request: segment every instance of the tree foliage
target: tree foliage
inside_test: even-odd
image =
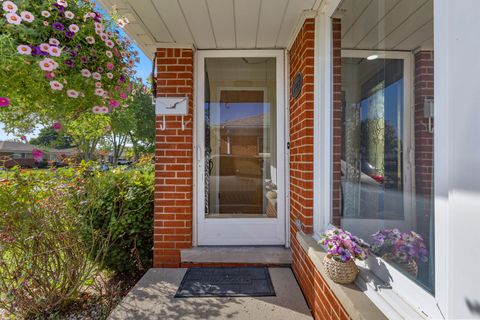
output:
[[[73,141],[72,137],[67,134],[57,132],[54,128],[50,127],[45,127],[40,130],[39,135],[35,138],[30,139],[29,143],[33,145],[43,146],[52,148],[61,149],[65,149],[73,147]]]

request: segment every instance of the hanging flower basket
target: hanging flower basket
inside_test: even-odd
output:
[[[349,260],[345,262],[335,260],[332,255],[328,254],[323,258],[323,264],[329,276],[334,282],[342,284],[349,284],[354,282],[359,271],[353,259]]]

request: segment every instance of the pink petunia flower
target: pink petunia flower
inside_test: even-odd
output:
[[[98,89],[95,89],[95,95],[99,96],[103,96],[105,93],[106,92],[102,89],[100,88],[96,88]]]
[[[106,74],[107,78],[112,79],[113,79],[113,74],[109,72]]]
[[[49,11],[45,11],[45,10],[41,12],[41,14],[42,16],[47,18],[51,16],[50,12]]]
[[[108,50],[105,52],[105,53],[107,57],[112,58],[113,56],[112,52]]]
[[[27,22],[31,22],[34,21],[34,17],[33,14],[27,11],[22,11],[20,14],[21,17],[23,21]]]
[[[85,38],[88,44],[93,44],[95,43],[95,39],[91,36],[88,36]]]
[[[101,113],[106,114],[110,112],[109,108],[105,106],[104,106],[102,107],[101,108]]]
[[[103,41],[107,41],[108,40],[108,36],[104,33],[101,33],[100,36],[102,40]]]
[[[71,24],[69,27],[69,31],[76,33],[79,31],[79,27],[75,24]]]
[[[54,64],[51,63],[50,59],[44,59],[39,62],[40,68],[44,71],[50,72],[54,70]]]
[[[50,85],[52,90],[57,90],[59,91],[63,89],[63,84],[62,84],[59,82],[55,80],[54,81],[50,81]]]
[[[47,53],[49,52],[50,45],[46,43],[43,43],[39,45],[40,50],[44,52],[48,52]]]
[[[36,149],[32,149],[32,153],[33,159],[36,161],[34,162],[38,162],[42,161],[43,157],[43,153],[44,154],[41,150]]]
[[[21,140],[26,142],[27,141],[27,137],[24,135],[23,134],[20,138]]]
[[[65,11],[64,14],[67,19],[72,19],[76,16],[75,15],[73,12],[69,11]]]
[[[107,69],[112,70],[114,70],[114,64],[110,63],[107,63]]]
[[[54,60],[50,58],[46,58],[45,60],[52,64],[54,70],[58,68],[59,66],[59,64]]]
[[[120,19],[117,20],[117,23],[120,28],[124,28],[126,24],[124,20],[120,18]]]
[[[109,101],[109,105],[114,108],[118,108],[119,104],[120,103],[116,100],[112,99]]]
[[[48,79],[53,79],[55,76],[56,75],[52,72],[45,72],[44,75],[45,78]]]
[[[57,4],[63,6],[63,7],[67,7],[68,5],[67,1],[65,0],[57,0]]]
[[[101,88],[102,87],[102,83],[100,82],[96,82],[95,85],[96,88]]]
[[[10,12],[5,15],[6,18],[8,23],[10,24],[19,25],[21,24],[21,17],[15,13],[14,12]]]
[[[93,72],[92,75],[92,77],[96,80],[101,80],[101,74],[97,72]]]
[[[59,132],[62,128],[62,127],[61,123],[57,122],[55,122],[52,126],[53,129],[57,132]]]
[[[60,41],[54,38],[50,38],[49,40],[49,44],[52,45],[58,46],[60,43]]]
[[[124,100],[127,99],[127,94],[123,93],[121,93],[120,96],[120,98]]]
[[[19,45],[17,48],[18,53],[22,54],[23,55],[31,55],[32,50],[31,49],[29,46],[25,45]]]
[[[60,56],[62,51],[61,50],[61,49],[55,46],[50,46],[48,51],[51,56],[59,57]]]
[[[91,76],[91,72],[87,69],[82,69],[81,72],[82,76],[88,78]]]
[[[113,48],[115,44],[114,43],[114,42],[110,40],[106,40],[108,41],[105,41],[106,46],[110,48]]]
[[[11,1],[5,1],[2,6],[4,11],[12,13],[16,12],[18,9],[18,7]]]
[[[92,112],[96,114],[99,114],[101,111],[101,107],[99,106],[95,106],[92,108]]]
[[[95,29],[101,30],[104,30],[104,28],[103,24],[99,22],[96,22],[94,23]]]
[[[0,107],[8,107],[10,104],[10,100],[8,98],[4,97],[0,97]]]
[[[67,91],[67,96],[71,98],[78,98],[79,94],[76,90],[70,89],[68,90]]]
[[[45,20],[45,21],[42,22],[44,26],[49,26],[49,22]]]

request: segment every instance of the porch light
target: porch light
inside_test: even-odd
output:
[[[366,58],[366,59],[372,61],[370,60],[374,60],[378,58],[378,55],[374,54],[375,55],[371,55]]]

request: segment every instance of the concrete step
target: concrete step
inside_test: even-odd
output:
[[[195,247],[188,249],[181,250],[181,263],[206,264],[248,264],[271,265],[290,265],[292,258],[290,249],[280,246],[210,246],[206,247]]]

